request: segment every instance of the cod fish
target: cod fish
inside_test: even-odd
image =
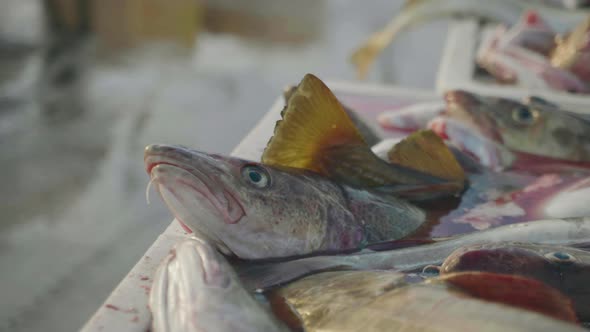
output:
[[[509,99],[479,96],[462,90],[449,91],[445,96],[447,103],[446,116],[456,120],[478,130],[485,138],[501,145],[513,152],[516,159],[512,163],[512,167],[527,169],[546,164],[562,164],[566,166],[579,166],[583,168],[590,166],[590,121],[582,115],[565,111],[558,106],[538,97],[531,97],[524,103]]]
[[[536,279],[560,291],[572,299],[578,317],[581,321],[590,322],[590,286],[588,282],[590,278],[590,251],[561,246],[524,243],[503,242],[505,243],[479,244],[462,247],[453,252],[443,263],[440,269],[442,275],[450,273],[469,271],[484,271],[496,273],[519,275]]]
[[[153,314],[152,331],[158,332],[227,331],[276,332],[289,330],[247,292],[241,284],[232,268],[218,252],[204,241],[197,238],[190,238],[178,243],[157,269],[151,289],[149,299],[149,307]]]
[[[375,298],[394,289],[406,285],[405,274],[389,271],[343,271],[341,272],[327,272],[316,274],[294,282],[285,287],[272,292],[271,298],[280,298],[299,316],[305,331],[313,331],[336,314],[342,311],[363,306]]]
[[[274,133],[262,155],[261,162],[268,166],[289,167],[308,170],[325,176],[337,182],[357,188],[368,188],[400,197],[417,200],[460,193],[464,188],[465,174],[451,152],[437,136],[428,131],[419,133],[396,145],[392,154],[396,155],[394,163],[387,162],[375,155],[329,88],[319,79],[311,74],[307,74],[295,90],[289,93],[286,107],[281,114],[283,118],[276,123]],[[405,145],[418,148],[403,148]]]
[[[531,1],[497,0],[409,0],[398,15],[393,18],[383,29],[372,34],[365,43],[354,52],[351,59],[357,70],[357,76],[361,79],[365,78],[371,66],[380,53],[390,44],[399,33],[415,24],[434,19],[444,17],[462,15],[470,15],[480,18],[511,25],[518,22],[522,13],[527,10],[534,10],[547,21],[551,28],[557,31],[565,31],[564,27],[573,26],[583,20],[586,15],[583,11],[574,11],[552,7],[535,0]]]
[[[411,331],[432,332],[455,331],[511,332],[566,331],[586,331],[576,324],[569,300],[555,290],[536,281],[520,277],[505,276],[487,273],[461,273],[441,278],[394,289],[361,306],[342,311],[323,323],[312,331]]]
[[[585,20],[576,27],[570,34],[565,37],[557,37],[557,45],[551,55],[551,64],[556,67],[568,70],[585,82],[590,83],[590,15],[588,15]]]
[[[291,281],[313,273],[332,270],[384,270],[393,269],[397,271],[413,271],[428,265],[438,265],[457,248],[472,244],[510,241],[560,245],[582,245],[590,243],[590,217],[583,218],[553,219],[533,221],[503,226],[483,231],[463,235],[429,244],[413,247],[387,251],[375,252],[367,250],[358,254],[310,257],[279,263],[252,264],[248,266],[241,267],[238,273],[248,289],[265,289]]]
[[[243,259],[258,259],[304,255],[320,252],[336,252],[360,249],[369,244],[400,239],[412,233],[424,223],[426,216],[422,210],[405,201],[363,189],[357,189],[340,184],[318,174],[300,169],[271,166],[245,160],[200,152],[177,146],[151,145],[145,149],[145,163],[147,172],[160,195],[173,214],[185,227],[206,239],[227,255],[234,255]]]

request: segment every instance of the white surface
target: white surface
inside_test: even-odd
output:
[[[151,285],[152,276],[160,262],[178,241],[186,235],[177,222],[173,222],[155,242],[125,278],[121,282],[109,297],[82,329],[83,332],[100,331],[145,331],[150,325],[151,315],[147,306],[149,285]],[[232,152],[232,156],[248,159],[258,160],[274,129],[275,122],[280,118],[280,112],[283,107],[284,101],[280,97],[274,104],[270,110]],[[336,94],[351,92],[362,93],[363,95],[397,97],[401,99],[431,100],[438,97],[431,92],[401,88],[386,87],[374,85],[359,85],[354,83],[338,82],[340,83],[327,83]]]
[[[454,89],[462,89],[485,95],[498,96],[520,99],[532,95],[539,96],[561,105],[568,110],[583,113],[590,113],[590,95],[579,95],[547,89],[536,89],[515,85],[502,85],[477,81],[474,76],[476,66],[475,57],[481,30],[477,20],[468,19],[455,22],[450,27],[437,79],[436,86],[437,91],[441,93]]]

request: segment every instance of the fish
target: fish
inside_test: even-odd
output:
[[[590,252],[585,250],[562,246],[525,243],[501,242],[490,244],[479,244],[462,247],[457,249],[446,258],[440,269],[441,276],[451,273],[470,271],[481,271],[524,276],[538,280],[558,290],[572,299],[577,316],[582,321],[586,322],[590,321],[590,287],[587,282],[590,277]]]
[[[441,223],[447,222],[470,225],[477,230],[487,229],[491,227],[524,221],[551,218],[564,218],[590,216],[590,207],[585,199],[590,192],[590,177],[586,175],[569,175],[550,173],[539,176],[525,186],[517,189],[500,192],[496,195],[490,195],[485,199],[477,203],[469,202],[462,202],[459,207],[447,215],[440,219]],[[466,194],[470,194],[469,189]]]
[[[542,165],[535,165],[542,160],[546,163],[559,163],[571,166],[577,165],[581,168],[586,168],[590,159],[590,120],[582,115],[564,110],[560,107],[540,97],[529,97],[524,102],[503,98],[481,96],[462,90],[454,90],[446,93],[445,98],[447,102],[446,116],[459,121],[479,131],[484,137],[505,147],[514,153],[516,160],[511,164],[520,164],[523,169]]]
[[[590,217],[583,218],[551,219],[532,221],[509,225],[458,236],[447,239],[440,239],[435,243],[394,250],[375,252],[366,249],[357,254],[316,256],[275,263],[253,264],[239,267],[238,274],[248,289],[268,289],[300,278],[310,274],[336,270],[382,270],[413,271],[428,265],[438,265],[457,248],[472,244],[501,242],[510,241],[573,246],[586,244],[590,243]]]
[[[364,79],[367,75],[371,66],[382,51],[391,44],[398,34],[416,24],[438,18],[461,15],[469,15],[484,19],[511,25],[519,21],[522,13],[527,10],[535,10],[555,31],[564,31],[566,27],[573,26],[583,20],[586,14],[582,11],[575,11],[559,8],[554,8],[545,4],[534,1],[495,0],[489,1],[457,0],[410,0],[392,20],[382,29],[371,35],[364,44],[355,50],[351,57],[351,61],[356,68],[358,79]]]
[[[294,282],[282,288],[273,291],[269,297],[282,299],[289,307],[293,309],[301,320],[304,331],[313,331],[324,322],[341,311],[363,306],[375,298],[398,287],[402,287],[407,284],[405,274],[389,271],[343,271],[339,272],[327,272],[316,274]]]
[[[243,287],[229,263],[211,246],[201,239],[193,237],[180,241],[164,259],[157,268],[149,296],[149,305],[153,318],[151,331],[160,332],[172,331],[176,332],[183,331],[250,331],[254,332],[263,331],[272,332],[289,331],[285,325],[273,316],[270,312],[254,299],[252,295]]]
[[[521,46],[507,44],[502,46],[502,40],[504,32],[500,29],[490,40],[483,43],[477,54],[476,61],[480,67],[485,69],[500,82],[519,85],[527,88],[550,89],[575,93],[586,93],[590,92],[590,86],[585,82],[568,70],[557,67],[552,64],[550,59],[536,52]]]
[[[590,83],[590,15],[588,15],[581,23],[577,25],[575,29],[565,37],[559,36],[556,40],[557,44],[550,57],[551,64],[556,67],[568,70],[585,82]]]
[[[398,288],[377,297],[367,304],[342,311],[317,327],[314,331],[420,331],[424,332],[451,331],[483,331],[487,332],[510,331],[586,331],[583,327],[576,325],[567,305],[569,300],[551,288],[533,280],[482,273],[469,273],[456,275],[446,279],[433,280]],[[471,297],[473,290],[484,289],[488,286],[493,289],[491,282],[501,286],[502,293],[484,292]],[[539,292],[526,293],[532,289]],[[487,295],[484,300],[479,295]],[[521,295],[528,295],[524,300]]]
[[[414,104],[392,111],[384,111],[378,115],[377,120],[380,126],[385,129],[404,132],[412,132],[426,128],[426,127],[430,120],[443,113],[446,106],[445,102],[441,99],[436,101],[428,102],[421,102]]]
[[[340,103],[342,107],[361,135],[363,139],[367,145],[372,146],[378,144],[382,139],[378,133],[365,121],[352,109],[344,104]],[[283,94],[284,99],[287,104],[289,99],[297,90],[297,86],[289,86],[284,89]]]
[[[368,188],[400,197],[418,200],[447,195],[454,195],[463,190],[465,175],[452,154],[435,134],[426,132],[418,133],[397,145],[415,145],[412,141],[428,141],[421,144],[422,149],[418,150],[409,149],[399,150],[398,163],[391,163],[383,160],[374,154],[342,107],[336,97],[320,79],[311,74],[307,74],[290,96],[284,109],[281,114],[282,119],[277,122],[272,136],[262,154],[261,161],[264,165],[296,168],[312,171],[344,184],[357,188]],[[441,169],[453,169],[456,173],[441,174]]]
[[[226,255],[251,260],[307,255],[322,252],[338,252],[359,250],[369,244],[390,241],[408,236],[417,230],[426,220],[426,212],[407,201],[368,190],[355,188],[340,184],[316,173],[302,169],[271,166],[252,161],[202,152],[179,146],[151,145],[145,148],[144,160],[146,169],[154,186],[171,212],[187,229],[213,244]]]

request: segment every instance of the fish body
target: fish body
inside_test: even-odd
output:
[[[536,279],[560,291],[572,299],[578,316],[581,321],[590,321],[590,286],[588,282],[590,278],[590,251],[561,246],[503,242],[490,244],[478,244],[459,248],[449,255],[440,268],[441,274],[469,271],[484,271],[496,273],[519,275]]]
[[[496,190],[485,197],[479,197],[479,202],[462,201],[459,207],[441,219],[441,225],[446,223],[471,225],[474,229],[481,230],[500,225],[525,221],[552,218],[565,218],[589,216],[590,212],[586,197],[590,194],[590,176],[557,174],[552,174],[544,174],[529,182],[523,187],[516,189],[501,191]],[[474,188],[475,194],[480,191],[486,193],[485,189]],[[444,230],[438,229],[432,232],[438,234]],[[474,194],[468,190],[465,195]],[[477,178],[473,181],[477,184]]]
[[[509,241],[545,244],[565,245],[586,244],[590,242],[590,218],[557,219],[539,220],[503,226],[487,230],[459,236],[446,240],[420,246],[380,252],[365,251],[357,254],[332,256],[319,256],[299,259],[281,263],[252,265],[239,271],[240,278],[245,282],[248,288],[267,288],[297,279],[310,274],[334,269],[357,270],[392,269],[399,271],[412,271],[428,265],[437,265],[442,263],[446,257],[459,247],[473,244],[502,242]]]
[[[495,41],[491,41],[488,48],[482,49],[477,59],[478,64],[484,68],[500,81],[506,83],[517,83],[522,86],[530,88],[551,89],[579,93],[588,93],[590,89],[587,84],[572,73],[566,70],[552,66],[550,60],[534,52],[518,46],[507,46],[503,48],[499,48]]]
[[[394,111],[386,111],[379,114],[377,120],[381,127],[385,129],[406,132],[412,132],[426,128],[429,121],[442,113],[446,107],[444,101],[434,101],[432,102],[424,102],[418,103],[398,109]]]
[[[294,282],[273,292],[273,296],[280,296],[292,308],[296,311],[302,321],[305,331],[313,331],[341,311],[361,307],[375,298],[393,289],[406,285],[405,274],[388,271],[343,271],[341,272],[327,272],[316,274]]]
[[[565,111],[557,106],[537,97],[530,98],[527,102],[523,103],[510,99],[480,96],[461,90],[448,91],[445,96],[447,103],[446,115],[478,130],[484,137],[501,145],[514,152],[574,162],[590,162],[590,121],[580,115]]]
[[[362,306],[343,311],[318,327],[315,331],[421,331],[425,332],[436,331],[483,331],[487,332],[508,331],[584,331],[583,328],[572,323],[548,317],[540,313],[496,302],[489,301],[467,295],[452,284],[445,282],[427,282],[398,288],[377,297],[370,302]],[[489,278],[478,280],[483,287]]]
[[[235,331],[268,332],[289,331],[285,326],[255,300],[249,292],[244,289],[230,265],[216,250],[205,242],[197,238],[191,238],[182,241],[175,246],[173,250],[162,262],[156,271],[149,298],[149,305],[153,318],[151,331],[158,332],[183,332],[210,331],[231,332]]]
[[[368,244],[393,240],[404,237],[413,232],[425,221],[425,213],[410,203],[391,197],[342,185],[312,172],[299,169],[274,167],[240,159],[209,154],[175,146],[151,145],[145,151],[146,169],[162,198],[177,219],[194,232],[200,234],[226,254],[245,259],[257,259],[303,255],[320,252],[336,252],[359,249]]]

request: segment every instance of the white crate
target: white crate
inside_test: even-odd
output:
[[[153,244],[81,330],[85,332],[98,331],[143,332],[149,329],[151,321],[151,314],[148,307],[148,295],[154,273],[161,260],[165,257],[176,243],[187,236],[177,221],[173,223],[159,236]],[[364,115],[370,124],[377,129],[375,115],[383,110],[397,107],[421,101],[432,101],[441,98],[433,92],[411,89],[341,82],[332,82],[327,84],[344,103],[361,112],[366,111]],[[259,160],[262,152],[273,132],[275,123],[279,119],[284,103],[283,98],[278,98],[270,110],[232,152],[232,156],[253,160]]]
[[[437,79],[436,88],[439,93],[454,89],[462,89],[486,95],[520,99],[532,95],[541,97],[558,104],[571,111],[590,114],[590,95],[584,95],[545,89],[536,89],[516,84],[512,85],[503,85],[479,79],[475,76],[476,66],[475,58],[481,35],[484,31],[477,20],[467,19],[454,22],[450,27],[445,48],[441,62]]]

